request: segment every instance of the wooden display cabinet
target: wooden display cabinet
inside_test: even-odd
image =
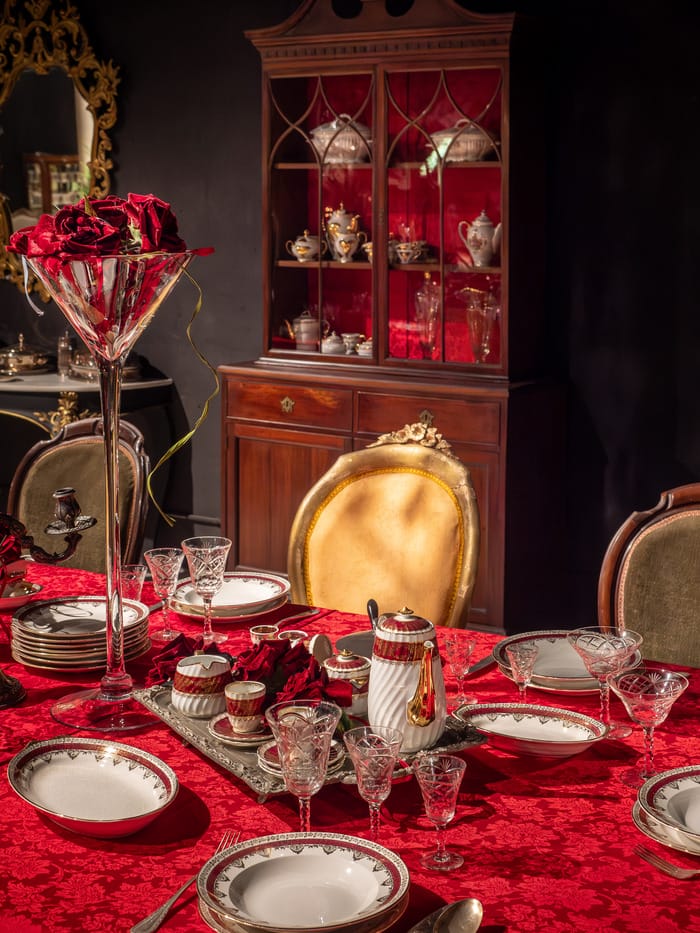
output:
[[[541,81],[542,54],[536,34],[512,14],[492,16],[470,13],[448,0],[416,0],[403,15],[389,15],[379,0],[354,5],[358,16],[336,14],[332,0],[309,0],[281,26],[247,33],[261,55],[263,74],[263,269],[264,352],[257,361],[224,367],[222,527],[233,541],[232,564],[284,572],[290,523],[305,492],[342,452],[364,446],[381,434],[418,420],[436,426],[471,469],[481,512],[482,536],[479,573],[468,624],[504,632],[545,626],[556,619],[563,436],[563,394],[547,372],[551,356],[544,316],[544,144]]]

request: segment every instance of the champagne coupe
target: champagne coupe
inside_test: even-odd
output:
[[[179,548],[164,547],[151,549],[144,552],[144,558],[150,569],[153,588],[155,593],[164,602],[165,627],[151,634],[151,639],[158,642],[168,642],[175,638],[179,633],[171,624],[172,613],[170,604],[170,600],[175,592],[184,557],[183,551]]]
[[[325,780],[332,738],[342,714],[341,708],[332,703],[321,700],[302,700],[275,704],[268,709],[265,714],[276,742],[282,771],[287,790],[299,799],[300,832],[310,832],[310,798],[319,791]]]
[[[126,670],[124,656],[124,631],[120,566],[121,554],[118,501],[118,453],[121,387],[125,358],[176,284],[194,255],[190,250],[177,253],[157,252],[63,260],[53,256],[25,258],[26,263],[41,281],[66,318],[86,345],[97,365],[104,436],[105,460],[106,644],[107,668],[98,688],[79,691],[60,700],[52,707],[51,714],[57,721],[75,728],[111,732],[141,728],[153,723],[153,717],[132,696],[133,680]]]
[[[413,769],[420,788],[426,815],[435,826],[437,843],[435,851],[426,853],[420,858],[421,865],[427,869],[447,871],[458,868],[464,863],[462,855],[446,850],[444,837],[446,826],[454,818],[459,789],[466,767],[465,760],[445,754],[429,754],[420,755],[414,762]]]
[[[516,642],[506,648],[506,654],[510,663],[511,674],[518,688],[521,703],[526,703],[526,694],[527,688],[531,681],[538,653],[538,647],[535,641]]]
[[[212,628],[212,601],[223,585],[226,563],[232,542],[225,537],[211,536],[201,536],[186,539],[180,543],[187,560],[192,583],[204,606],[204,621],[202,637],[205,645],[212,642],[219,644],[228,640],[224,633],[215,633]]]
[[[475,642],[462,636],[455,632],[448,632],[444,638],[445,653],[451,673],[457,681],[457,707],[474,704],[478,702],[477,696],[465,694],[465,680],[468,675],[471,665],[471,660],[475,647]]]
[[[600,693],[600,716],[602,721],[608,728],[608,737],[622,738],[631,734],[631,728],[622,724],[611,722],[610,716],[609,699],[610,693],[609,680],[611,676],[621,672],[630,659],[642,644],[643,639],[640,634],[629,630],[619,631],[598,626],[590,626],[573,630],[567,634],[569,642],[579,655],[590,675],[599,681]]]
[[[394,728],[377,726],[371,727],[360,726],[344,732],[343,739],[354,766],[360,795],[368,803],[370,818],[370,836],[373,842],[378,842],[380,826],[380,806],[388,797],[391,791],[393,773],[403,740],[403,733]]]
[[[612,690],[622,701],[631,719],[642,727],[644,734],[644,755],[641,770],[631,769],[623,773],[622,780],[633,786],[639,786],[656,773],[654,762],[654,729],[666,720],[675,701],[688,687],[689,680],[682,674],[662,669],[651,669],[622,672],[611,678],[609,682]]]

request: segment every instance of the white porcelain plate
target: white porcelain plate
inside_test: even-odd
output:
[[[638,792],[638,800],[643,809],[654,818],[695,838],[696,842],[700,845],[700,764],[669,770],[655,775],[644,783]]]
[[[545,757],[568,757],[584,751],[607,734],[607,727],[601,722],[577,712],[551,707],[523,704],[494,703],[459,707],[455,714],[458,718],[470,724],[487,737],[490,745],[517,754],[524,754]]]
[[[143,828],[172,803],[178,791],[178,780],[171,768],[154,756],[137,748],[103,739],[66,736],[30,743],[9,762],[8,779],[14,791],[34,808],[66,829],[85,835],[105,838],[130,835]]]
[[[403,911],[408,896],[409,872],[399,856],[379,845],[348,835],[312,832],[269,835],[238,844],[209,860],[198,874],[197,888],[201,903],[214,911],[219,918],[224,917],[245,928],[266,931],[353,931],[383,928],[381,920],[395,920]]]
[[[257,752],[258,763],[262,770],[274,775],[279,776],[282,772],[277,745],[274,739],[260,745]],[[327,773],[333,773],[343,765],[346,756],[342,743],[336,740],[332,740],[327,768]]]
[[[235,732],[229,719],[228,714],[224,712],[212,718],[208,724],[208,731],[213,737],[226,744],[236,747],[255,747],[271,739],[271,730],[265,722],[258,731],[246,733]]]
[[[13,618],[13,627],[26,634],[40,636],[46,640],[75,640],[76,644],[82,641],[94,641],[96,636],[104,636],[106,629],[106,601],[105,597],[82,596],[47,600],[35,601],[17,611]],[[148,608],[143,603],[128,599],[123,601],[124,631],[148,618]]]
[[[677,851],[700,856],[700,840],[660,821],[644,810],[637,799],[633,807],[632,814],[633,821],[638,829],[648,837],[659,843]]]
[[[259,573],[231,572],[225,574],[223,586],[212,600],[212,615],[219,618],[252,617],[268,612],[286,602],[290,591],[290,584],[287,579],[273,574]],[[171,607],[180,614],[199,617],[203,615],[204,609],[202,599],[196,592],[191,582],[187,580],[179,586],[171,600]]]

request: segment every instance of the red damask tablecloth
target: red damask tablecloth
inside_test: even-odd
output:
[[[675,881],[656,871],[632,852],[641,841],[680,864],[700,866],[700,859],[670,851],[639,833],[630,816],[636,793],[620,781],[620,775],[640,754],[643,739],[637,730],[627,740],[602,742],[576,757],[559,761],[510,755],[483,745],[462,752],[468,764],[455,820],[448,828],[448,844],[462,852],[466,862],[459,871],[443,874],[422,870],[419,855],[435,841],[431,827],[424,817],[415,780],[397,782],[382,812],[382,844],[400,854],[411,875],[410,905],[389,933],[402,933],[445,902],[472,895],[484,904],[483,933],[547,933],[616,931],[620,933],[700,933],[700,906],[694,881]],[[252,790],[191,747],[160,720],[151,728],[114,737],[158,755],[176,771],[182,788],[173,805],[145,830],[124,839],[100,840],[72,834],[38,814],[12,791],[6,776],[8,761],[31,740],[66,734],[67,729],[52,720],[49,710],[55,700],[81,686],[93,686],[100,678],[29,670],[11,660],[8,633],[0,631],[0,665],[25,685],[28,697],[20,706],[0,711],[0,930],[10,933],[48,933],[52,931],[125,931],[165,899],[210,856],[225,829],[240,829],[244,838],[298,830],[296,799],[284,793],[260,803]],[[675,704],[668,722],[657,731],[657,765],[663,770],[700,762],[698,700],[700,672],[691,671],[689,689]],[[326,785],[312,801],[312,825],[315,830],[366,836],[367,808],[353,785]],[[42,597],[104,593],[102,578],[86,572],[32,565],[29,577],[43,585]],[[483,701],[516,701],[516,689],[494,666],[469,680],[471,691]],[[323,631],[332,638],[367,626],[364,618],[332,612],[303,625],[310,634]],[[193,888],[171,915],[163,929],[189,933],[208,929],[198,914]],[[529,701],[597,714],[597,698],[530,691]],[[248,624],[220,622],[234,653],[248,643]],[[493,634],[469,633],[477,642],[476,658],[487,654],[498,639]],[[148,655],[128,667],[138,682],[152,666]],[[198,633],[199,622],[177,617],[190,634]],[[612,710],[619,719],[626,715],[615,698]],[[279,618],[294,611],[288,606],[271,614]],[[448,696],[454,696],[454,683],[447,672]],[[156,601],[147,583],[143,601]],[[152,623],[158,628],[163,617],[155,612]]]

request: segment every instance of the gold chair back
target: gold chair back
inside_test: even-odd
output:
[[[415,425],[379,439],[377,445],[342,455],[306,495],[296,514],[290,534],[288,564],[292,601],[352,612],[365,612],[368,598],[375,598],[381,611],[397,611],[405,606],[437,624],[464,626],[477,573],[480,531],[478,507],[468,468],[452,454],[449,447],[435,431]],[[424,445],[426,439],[441,447]]]

